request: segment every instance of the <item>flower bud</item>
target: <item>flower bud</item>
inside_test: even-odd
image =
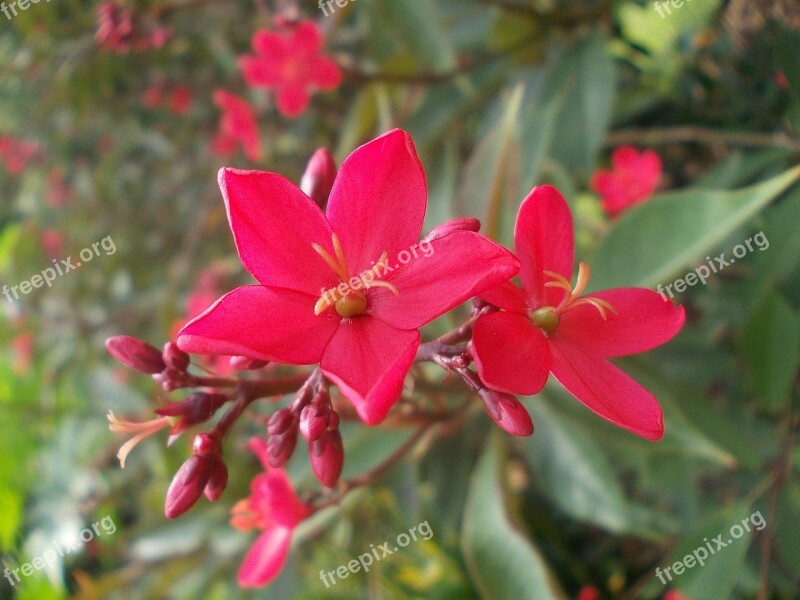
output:
[[[289,428],[294,426],[295,417],[291,410],[286,407],[275,412],[270,418],[267,425],[267,431],[270,436],[279,435],[287,431]]]
[[[221,461],[217,458],[205,456],[193,456],[185,461],[174,477],[167,492],[165,507],[165,517],[172,519],[177,518],[189,510],[197,501],[203,493],[216,466]]]
[[[168,367],[179,372],[185,372],[190,363],[190,356],[178,348],[177,344],[173,342],[167,342],[164,347],[162,355],[164,361]]]
[[[208,433],[203,433],[195,436],[193,443],[193,451],[196,456],[207,457],[219,457],[222,453],[222,446],[220,440],[216,435]]]
[[[318,440],[328,429],[330,411],[328,406],[324,404],[314,402],[304,407],[300,415],[299,426],[299,431],[307,441],[312,442]]]
[[[514,396],[504,393],[497,392],[483,387],[478,392],[487,413],[503,430],[512,435],[524,437],[533,434],[534,426],[530,416],[520,401]]]
[[[270,435],[267,444],[267,458],[269,465],[275,468],[280,468],[291,458],[296,446],[298,435],[298,431],[296,425],[293,426],[280,435]]]
[[[205,422],[212,417],[215,413],[229,398],[226,394],[217,393],[195,392],[181,402],[172,402],[165,406],[153,411],[162,416],[180,417],[170,431],[170,437],[168,441],[168,446],[172,444],[178,436],[192,426]]]
[[[320,208],[324,209],[327,203],[337,172],[337,168],[332,155],[327,148],[319,148],[312,156],[302,177],[300,186],[302,191],[312,199]]]
[[[118,361],[129,368],[143,373],[152,374],[162,373],[166,366],[161,353],[158,349],[143,341],[130,336],[115,336],[106,340],[105,345],[108,352]]]
[[[464,217],[450,220],[443,223],[437,226],[432,230],[423,238],[422,242],[429,242],[443,237],[457,231],[468,231],[477,232],[480,230],[481,224],[479,220],[471,217]]]
[[[234,370],[241,371],[254,370],[262,368],[268,364],[269,362],[244,356],[232,356],[229,360],[229,364]]]
[[[220,459],[214,466],[211,472],[207,485],[205,486],[204,493],[209,501],[214,502],[221,496],[227,486],[228,478],[228,470],[225,464]]]
[[[343,468],[344,458],[344,451],[341,433],[337,429],[325,433],[321,438],[309,444],[309,459],[315,474],[322,484],[330,488],[334,487],[338,481]]]

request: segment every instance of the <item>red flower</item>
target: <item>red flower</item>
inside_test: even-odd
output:
[[[260,284],[233,290],[179,333],[178,344],[186,352],[204,354],[233,354],[286,364],[320,364],[326,376],[338,385],[367,424],[382,422],[399,395],[420,341],[419,328],[468,299],[515,275],[519,264],[507,250],[472,231],[457,231],[430,242],[418,242],[427,199],[425,176],[409,135],[396,129],[355,150],[340,167],[329,200],[326,213],[292,183],[276,173],[221,169],[219,180],[241,262]]]
[[[240,57],[239,64],[248,85],[276,89],[278,110],[287,117],[295,117],[305,111],[309,103],[311,90],[319,89],[327,91],[336,88],[341,82],[342,76],[341,71],[335,62],[321,54],[323,39],[319,28],[312,20],[297,22],[288,31],[280,32],[263,29],[256,32],[252,39],[252,48],[255,54]]]
[[[179,116],[185,116],[191,109],[193,98],[190,88],[184,84],[180,84],[175,86],[168,99],[168,107],[170,111]]]
[[[600,416],[647,439],[658,440],[663,434],[662,411],[655,397],[606,359],[644,352],[664,343],[678,333],[684,323],[684,309],[671,304],[654,291],[641,288],[622,288],[593,293],[580,297],[589,280],[589,267],[581,261],[575,289],[570,288],[573,265],[573,225],[569,207],[559,192],[550,185],[535,188],[520,207],[515,230],[515,250],[520,259],[522,290],[509,282],[481,296],[506,311],[483,316],[475,324],[473,336],[474,355],[480,376],[489,387],[507,393],[534,394],[544,386],[549,372],[575,397]]]
[[[247,158],[253,162],[258,162],[261,157],[261,144],[255,112],[251,105],[245,100],[223,89],[216,89],[213,95],[213,101],[223,112],[220,120],[219,131],[212,142],[212,149],[221,156],[229,156],[235,152],[237,147],[241,145]]]
[[[249,498],[239,501],[232,509],[231,525],[244,531],[254,528],[262,529],[262,533],[248,551],[238,573],[238,582],[241,587],[259,587],[267,585],[277,576],[284,564],[290,547],[293,531],[299,523],[311,513],[309,507],[300,502],[284,470],[269,467],[266,442],[259,438],[251,438],[249,448],[258,456],[266,472],[257,476],[251,483],[251,494]]]
[[[580,590],[576,600],[599,600],[600,594],[598,590],[595,586],[587,585]]]
[[[599,171],[594,174],[591,181],[592,188],[601,196],[603,207],[610,216],[614,217],[632,206],[648,199],[654,193],[662,174],[662,164],[659,155],[650,149],[639,154],[635,148],[628,146],[616,148],[612,155],[612,169],[608,171]]]

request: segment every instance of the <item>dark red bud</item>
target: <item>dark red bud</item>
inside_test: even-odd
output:
[[[329,416],[329,411],[328,406],[315,402],[304,407],[301,413],[299,423],[299,431],[307,441],[312,442],[317,440],[328,430]]]
[[[292,427],[282,434],[269,436],[267,443],[267,457],[269,465],[275,468],[280,468],[290,459],[296,447],[298,436],[298,432],[296,427]]]
[[[340,418],[337,412],[331,407],[329,414],[328,427],[328,431],[336,430],[339,426]]]
[[[479,220],[471,217],[464,217],[450,220],[438,225],[425,236],[422,241],[429,242],[443,237],[457,231],[468,231],[477,232],[480,230],[481,224]]]
[[[189,510],[197,501],[203,493],[212,472],[219,460],[211,457],[199,456],[193,456],[185,461],[174,477],[167,492],[165,507],[165,517],[172,519],[177,518]]]
[[[344,458],[344,450],[341,435],[338,429],[325,433],[323,437],[309,444],[309,459],[315,474],[322,484],[330,488],[334,487],[338,481],[343,468]]]
[[[162,355],[164,361],[168,367],[179,372],[185,372],[190,363],[190,356],[178,348],[177,344],[173,342],[167,342],[164,347]]]
[[[332,155],[327,148],[319,148],[312,156],[302,177],[300,186],[303,192],[307,195],[319,206],[324,209],[327,203],[329,195],[332,189],[337,172],[337,168]]]
[[[219,457],[222,453],[222,447],[219,438],[215,435],[206,433],[196,435],[193,442],[193,451],[195,455],[203,457]]]
[[[279,435],[285,432],[295,424],[295,417],[291,410],[286,407],[275,412],[270,418],[267,425],[267,429],[270,436]]]
[[[232,356],[229,361],[230,366],[235,370],[241,371],[254,370],[262,368],[268,364],[268,362],[243,356]]]
[[[166,366],[161,353],[158,349],[143,341],[130,336],[115,336],[106,340],[105,345],[106,349],[117,361],[130,368],[143,373],[154,374],[162,372]]]
[[[223,461],[217,461],[212,470],[207,484],[204,490],[205,495],[209,501],[214,502],[221,496],[227,486],[228,478],[228,470]]]
[[[517,398],[511,395],[483,388],[478,392],[487,413],[503,430],[512,435],[524,437],[531,435],[534,430],[534,425],[528,412]]]
[[[165,406],[153,411],[162,416],[170,416],[181,417],[171,429],[168,445],[171,445],[178,436],[190,427],[205,422],[212,417],[215,413],[228,399],[227,395],[218,393],[195,392],[181,402],[172,402]]]

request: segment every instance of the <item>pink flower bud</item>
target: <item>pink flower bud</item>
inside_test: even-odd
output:
[[[167,342],[164,347],[162,355],[164,361],[168,367],[179,372],[185,372],[190,363],[190,356],[186,353],[180,350],[175,342]]]
[[[530,416],[520,401],[515,396],[490,390],[485,387],[477,391],[487,413],[503,430],[512,435],[524,437],[533,434],[534,426]]]
[[[167,492],[165,507],[165,517],[172,519],[177,518],[189,510],[197,501],[203,493],[216,465],[220,460],[212,457],[204,456],[193,456],[185,461],[174,477]]]
[[[298,435],[297,427],[294,425],[289,429],[280,435],[270,435],[267,444],[267,456],[268,464],[275,468],[280,468],[291,458],[296,446]]]
[[[309,459],[315,474],[322,484],[330,488],[334,487],[338,481],[343,468],[344,458],[344,451],[341,433],[337,429],[326,433],[319,439],[309,444]]]
[[[319,206],[324,209],[327,203],[337,172],[337,168],[332,155],[327,148],[319,148],[312,156],[302,177],[300,186],[302,191],[307,195]]]
[[[267,429],[270,436],[279,435],[285,432],[294,425],[295,418],[291,410],[286,407],[275,412],[270,418],[267,425]]]
[[[235,370],[240,371],[254,370],[262,368],[268,364],[268,362],[263,360],[255,359],[244,356],[232,356],[229,361],[230,366]]]
[[[222,448],[220,440],[216,435],[208,433],[198,434],[194,439],[193,444],[193,451],[195,455],[203,457],[219,457],[222,453]]]
[[[211,472],[207,485],[205,486],[204,493],[209,501],[214,502],[221,496],[227,486],[228,478],[228,470],[225,464],[220,459],[214,466]]]
[[[170,431],[170,437],[168,441],[168,446],[172,444],[178,436],[192,426],[205,422],[212,417],[215,413],[228,399],[227,395],[218,393],[195,392],[181,402],[172,402],[165,406],[153,411],[162,416],[180,417]]]
[[[450,220],[438,225],[425,236],[422,241],[429,242],[443,237],[457,231],[468,231],[477,232],[480,230],[481,224],[479,220],[471,217],[464,217]]]
[[[118,361],[129,368],[143,373],[154,374],[162,372],[166,366],[160,351],[146,342],[130,336],[115,336],[106,340],[105,345],[108,352]]]
[[[315,402],[304,407],[301,413],[299,423],[299,431],[307,441],[312,442],[318,440],[328,430],[329,416],[330,412],[328,406]]]

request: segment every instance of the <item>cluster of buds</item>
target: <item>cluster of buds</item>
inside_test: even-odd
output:
[[[302,191],[318,205],[324,211],[337,174],[337,168],[333,157],[331,153],[328,149],[323,147],[315,151],[308,163],[301,180],[300,187]]]
[[[222,459],[222,443],[214,433],[202,433],[195,437],[193,445],[193,455],[185,461],[174,477],[167,492],[165,507],[165,515],[171,519],[179,517],[191,508],[203,494],[213,503],[221,496],[227,485],[228,477],[228,470]]]
[[[112,0],[101,3],[98,7],[98,29],[95,35],[96,42],[103,48],[120,53],[126,53],[133,49],[162,48],[171,34],[171,29],[162,25],[156,25],[152,27],[145,33],[139,31],[134,21],[131,9],[117,4]]]
[[[315,474],[321,483],[330,488],[334,487],[338,481],[342,471],[344,460],[344,449],[341,434],[339,430],[339,415],[332,406],[327,384],[321,376],[315,373],[297,393],[291,405],[274,413],[268,421],[267,428],[269,436],[267,444],[267,457],[270,467],[281,468],[295,451],[299,433],[308,443],[309,459]]]

